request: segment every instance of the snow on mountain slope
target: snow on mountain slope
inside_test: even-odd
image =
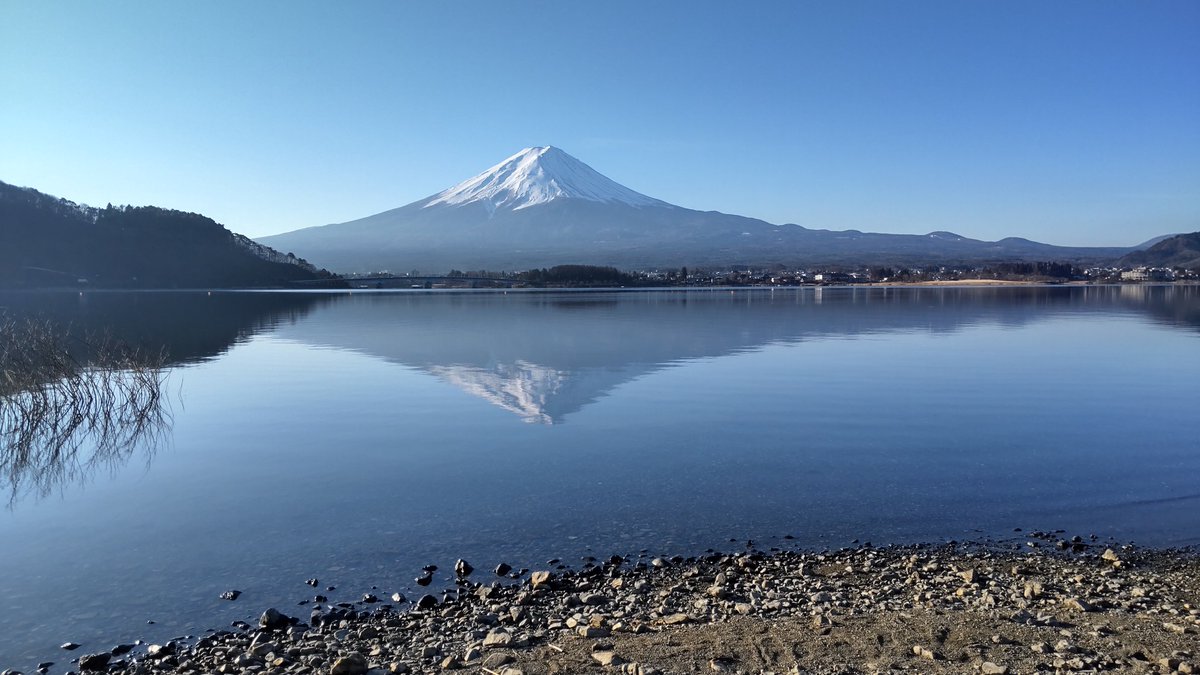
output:
[[[552,146],[526,148],[487,170],[428,199],[422,208],[428,208],[439,205],[461,205],[471,203],[482,203],[491,213],[497,209],[518,210],[564,197],[599,202],[616,202],[638,207],[645,206],[669,207],[670,205],[627,188],[606,177],[572,156]]]

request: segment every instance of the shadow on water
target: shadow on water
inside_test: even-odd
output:
[[[170,440],[173,417],[166,389],[171,367],[215,357],[252,334],[306,314],[320,297],[241,294],[217,305],[208,294],[105,294],[85,295],[47,293],[0,295],[0,489],[8,492],[8,507],[27,497],[42,498],[72,483],[83,483],[100,471],[116,472],[138,453],[148,461]]]
[[[169,366],[200,362],[215,358],[254,335],[300,320],[314,309],[332,300],[333,295],[294,293],[225,292],[29,292],[25,293],[0,293],[0,314],[16,317],[34,317],[88,333],[102,333],[143,350],[162,351]]]

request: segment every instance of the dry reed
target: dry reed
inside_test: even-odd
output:
[[[0,487],[7,485],[10,505],[30,492],[42,496],[70,482],[85,480],[101,468],[116,469],[139,447],[152,452],[166,436],[171,420],[163,395],[166,378],[165,355],[134,347],[106,335],[75,333],[44,320],[0,317]]]

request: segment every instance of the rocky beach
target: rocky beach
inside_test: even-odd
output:
[[[492,570],[477,570],[464,560],[454,566],[455,585],[442,592],[409,597],[376,589],[355,603],[331,603],[318,594],[294,608],[267,608],[257,623],[158,644],[128,643],[103,652],[81,648],[58,665],[45,664],[43,671],[148,675],[169,673],[382,675],[449,671],[501,675],[560,673],[663,674],[679,673],[828,674],[909,672],[998,674],[1085,672],[1191,673],[1200,671],[1200,558],[1194,550],[1141,549],[1037,531],[1016,542],[873,548],[868,544],[838,551],[745,551],[687,558],[638,556],[585,561],[579,569],[513,570],[503,563]]]

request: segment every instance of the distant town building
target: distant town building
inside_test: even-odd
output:
[[[1140,267],[1129,270],[1121,271],[1121,281],[1173,281],[1175,277],[1174,271],[1168,268],[1155,268]]]

